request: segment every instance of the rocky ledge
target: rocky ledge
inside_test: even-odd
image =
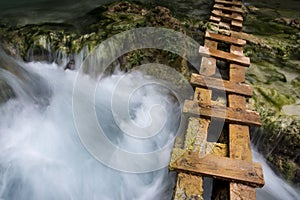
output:
[[[257,145],[258,150],[264,154],[269,162],[285,179],[300,186],[300,104],[300,45],[299,22],[298,15],[292,12],[282,12],[275,9],[251,6],[245,7],[245,33],[241,37],[249,42],[244,53],[251,58],[252,65],[247,72],[247,81],[254,86],[254,97],[249,103],[252,108],[260,112],[263,123],[262,129],[252,131],[252,139]],[[203,44],[203,33],[207,27],[208,11],[207,17],[201,20],[187,16],[177,16],[165,7],[159,6],[137,4],[126,2],[121,2],[112,4],[100,6],[84,15],[62,23],[29,24],[24,26],[16,26],[0,23],[0,39],[6,52],[25,61],[43,61],[60,63],[63,56],[77,55],[84,47],[91,51],[104,40],[120,32],[138,27],[155,26],[170,28],[185,33]],[[169,52],[149,50],[128,53],[118,60],[123,70],[127,70],[137,65],[154,61],[171,65],[187,77],[189,77],[192,70],[182,58]],[[2,99],[7,99],[7,95],[10,96],[10,89]],[[0,88],[4,84],[0,82]],[[70,66],[74,64],[72,60]]]

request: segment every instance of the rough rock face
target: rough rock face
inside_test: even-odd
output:
[[[280,23],[288,26],[294,27],[300,29],[300,20],[296,19],[281,17],[282,18],[278,18],[274,19],[274,22]]]
[[[5,102],[9,99],[15,96],[15,95],[12,89],[4,80],[0,79],[0,105]]]
[[[256,134],[252,134],[254,143],[256,143],[259,151],[263,153],[269,162],[284,178],[300,187],[300,109],[299,105],[300,93],[299,81],[300,73],[300,40],[299,29],[295,25],[299,19],[295,19],[293,11],[286,12],[278,17],[278,13],[283,13],[283,11],[264,7],[256,7],[252,5],[248,9],[245,22],[246,32],[241,36],[249,42],[245,50],[245,54],[251,58],[252,66],[247,71],[247,81],[253,85],[254,89],[254,98],[249,102],[260,114],[263,121],[263,127]]]
[[[173,13],[166,7],[149,5],[135,4],[124,1],[108,5],[102,5],[83,15],[67,21],[59,23],[28,24],[24,26],[14,26],[2,23],[0,18],[0,42],[5,52],[14,57],[28,62],[31,61],[55,62],[59,64],[67,57],[67,62],[64,67],[66,69],[74,69],[75,63],[74,56],[84,49],[84,52],[90,52],[104,40],[118,33],[135,28],[144,27],[163,27],[182,32],[198,40],[199,44],[203,39],[203,30],[205,30],[205,22],[189,17],[181,17],[181,19],[175,18]],[[147,49],[130,52],[117,59],[110,70],[113,71],[116,66],[120,67],[123,70],[129,70],[135,66],[147,63],[155,62],[172,66],[178,71],[185,75],[186,79],[190,77],[191,70],[189,70],[189,64],[181,57],[170,52],[153,49]],[[7,99],[7,95],[3,93],[3,101]],[[165,73],[165,78],[169,75]]]
[[[259,111],[263,120],[263,126],[258,134],[253,134],[253,139],[259,149],[267,158],[270,163],[288,180],[300,186],[300,117],[290,112],[288,106],[299,109],[300,100],[300,45],[299,22],[297,11],[285,11],[251,5],[244,9],[248,12],[244,24],[246,33],[241,36],[249,42],[244,53],[251,58],[252,66],[247,72],[247,81],[254,86],[254,98],[250,102],[250,106]],[[6,52],[15,57],[19,56],[26,61],[36,60],[37,61],[60,62],[61,57],[78,53],[85,47],[91,51],[104,40],[117,33],[137,27],[156,26],[169,28],[184,32],[202,44],[203,34],[206,27],[206,22],[190,17],[175,18],[173,13],[169,9],[159,6],[146,6],[125,2],[100,6],[84,15],[62,23],[31,24],[23,26],[12,26],[0,23],[0,40]],[[131,52],[118,59],[122,69],[127,70],[137,65],[156,61],[163,64],[167,63],[188,77],[191,70],[183,59],[168,52],[154,50],[150,49]],[[11,95],[10,89],[0,79],[0,89],[4,87],[7,92],[0,97],[0,101]],[[68,64],[74,65],[72,60]],[[157,55],[154,59],[153,55]]]
[[[91,51],[105,39],[118,33],[134,28],[150,26],[164,27],[184,32],[191,36],[195,32],[198,40],[202,40],[201,31],[205,28],[203,22],[188,18],[180,20],[174,17],[169,9],[159,6],[148,8],[145,6],[129,3],[125,1],[106,6],[107,5],[100,6],[86,14],[80,17],[61,23],[32,24],[19,27],[13,27],[3,24],[0,31],[0,40],[7,53],[15,57],[20,55],[23,60],[28,61],[46,61],[53,62],[59,59],[58,51],[67,54],[71,54],[78,53],[83,47],[87,47]]]

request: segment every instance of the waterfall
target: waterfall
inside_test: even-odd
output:
[[[256,189],[257,197],[257,199],[266,200],[283,200],[281,199],[294,200],[299,199],[299,197],[300,191],[298,191],[282,179],[276,175],[267,163],[263,156],[259,154],[256,150],[252,150],[253,156],[253,160],[262,164],[265,181],[265,186],[261,189]]]
[[[73,118],[72,98],[74,81],[78,75],[77,71],[64,71],[62,66],[37,62],[25,63],[15,61],[1,52],[0,78],[6,81],[15,93],[15,97],[0,105],[0,199],[6,200],[49,199],[137,199],[171,199],[175,182],[175,173],[169,172],[166,167],[156,170],[140,173],[129,173],[111,168],[108,163],[99,162],[84,146],[78,135]],[[165,88],[155,85],[145,86],[134,92],[130,100],[129,115],[135,124],[145,127],[152,123],[154,130],[156,125],[160,126],[165,117],[169,120],[158,135],[147,141],[131,137],[121,131],[131,130],[135,125],[123,119],[119,126],[111,109],[111,98],[113,94],[122,103],[123,94],[132,90],[134,83],[151,78],[138,71],[124,74],[118,71],[109,76],[104,77],[98,82],[94,101],[97,118],[108,138],[116,146],[130,152],[139,153],[145,153],[161,149],[167,143],[172,143],[180,117],[180,105],[173,94]],[[266,185],[261,189],[257,189],[257,199],[299,199],[299,192],[276,175],[266,163],[263,157],[255,151],[253,151],[254,160],[263,164],[263,168]],[[91,85],[95,84],[95,80],[86,75],[81,75],[83,79],[84,86],[80,92],[83,96]],[[154,116],[150,111],[158,104],[163,107],[163,111]],[[115,94],[111,93],[119,82],[122,81],[122,89]],[[117,157],[108,150],[105,154],[111,155],[112,159]],[[170,159],[169,155],[163,157],[165,163]],[[88,116],[84,122],[88,126],[90,120]],[[83,54],[74,59],[82,60]],[[151,117],[155,118],[159,120],[151,121]],[[123,167],[131,163],[122,163]],[[123,105],[116,105],[117,109]],[[161,162],[159,159],[152,162]],[[171,149],[167,149],[169,154]]]
[[[1,75],[15,91],[16,97],[0,105],[0,199],[16,199],[21,200],[36,199],[40,200],[55,199],[142,199],[171,199],[175,178],[174,173],[170,173],[166,167],[153,171],[142,173],[128,173],[113,169],[98,161],[88,152],[82,144],[76,130],[73,119],[72,106],[72,98],[73,86],[77,73],[73,71],[65,71],[55,64],[33,63],[18,63],[22,73],[29,77],[23,80],[10,72],[1,70]],[[114,138],[115,145],[128,151],[145,153],[160,148],[166,143],[171,142],[173,137],[169,137],[174,128],[173,123],[177,123],[180,116],[180,107],[166,89],[148,86],[133,96],[130,112],[135,123],[147,125],[149,119],[148,112],[154,104],[164,101],[167,117],[171,123],[166,126],[157,137],[147,143],[146,141],[139,142],[130,140],[122,135],[120,129],[111,118],[112,114],[108,107],[110,92],[109,88],[113,88],[117,80],[126,75],[119,72],[100,81],[95,98],[95,107],[99,121],[107,125],[104,129],[110,129],[106,132],[108,138]],[[143,74],[137,73],[128,75],[127,82],[133,79],[144,78]],[[95,81],[87,76],[84,82],[88,88]],[[44,98],[48,100],[47,104],[36,101],[36,99]],[[124,121],[123,125],[130,129],[130,125]],[[106,155],[113,152],[101,152]],[[169,155],[163,159],[168,161]],[[36,88],[41,89],[37,93]],[[127,83],[129,88],[131,83]]]

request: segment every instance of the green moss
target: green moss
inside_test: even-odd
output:
[[[287,105],[295,103],[295,99],[287,95],[283,94],[279,91],[274,88],[268,88],[256,86],[256,89],[265,100],[265,102],[267,102],[272,105],[270,106],[279,109],[277,110],[281,110],[281,109],[283,105]]]
[[[11,98],[14,98],[15,96],[15,94],[12,89],[4,80],[0,79],[0,105],[5,102]]]

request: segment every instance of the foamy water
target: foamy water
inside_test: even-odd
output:
[[[0,106],[0,197],[4,199],[44,199],[130,199],[170,199],[174,182],[174,174],[169,173],[167,168],[147,173],[132,174],[114,170],[98,161],[88,152],[82,144],[77,134],[73,119],[72,104],[73,83],[77,72],[69,71],[63,71],[53,64],[30,63],[25,67],[40,74],[52,91],[52,96],[49,97],[49,104],[45,107],[40,107],[36,101],[24,100],[22,94]],[[96,105],[105,105],[96,110],[99,114],[99,121],[104,120],[105,128],[111,130],[107,133],[109,138],[115,138],[115,144],[130,151],[137,152],[145,152],[152,151],[159,147],[172,138],[167,134],[173,134],[165,129],[161,136],[147,143],[143,142],[139,143],[123,137],[119,129],[110,118],[109,110],[104,110],[110,106],[105,98],[109,98],[109,88],[113,87],[117,79],[124,74],[118,74],[104,79],[96,93]],[[136,123],[147,124],[148,117],[146,113],[156,100],[163,101],[168,111],[175,110],[168,116],[172,122],[176,122],[180,113],[178,104],[174,103],[172,98],[168,97],[165,91],[160,92],[150,87],[144,90],[142,95],[134,95],[132,104],[139,104],[132,112]],[[86,76],[86,85],[92,84],[93,80]],[[19,83],[15,83],[13,88],[17,88]],[[103,154],[110,154],[113,152],[103,152]],[[39,81],[34,84],[39,87]]]

